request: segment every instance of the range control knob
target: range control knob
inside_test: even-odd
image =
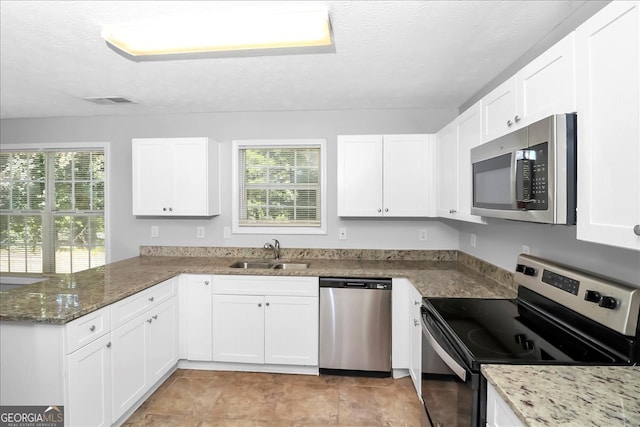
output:
[[[600,299],[599,306],[605,308],[609,309],[613,309],[617,307],[617,300],[614,298],[605,296]]]
[[[516,268],[516,272],[520,272],[520,273],[524,272],[525,266],[522,264],[517,264]]]
[[[601,299],[601,295],[599,292],[591,290],[587,290],[584,299],[587,301],[599,303]]]
[[[528,276],[534,276],[536,275],[536,271],[534,268],[530,267],[525,267],[524,270],[524,274]]]

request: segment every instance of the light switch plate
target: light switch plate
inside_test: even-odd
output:
[[[157,225],[152,225],[151,228],[151,237],[154,238],[158,238],[159,236],[159,229]]]
[[[344,227],[340,227],[338,231],[338,237],[340,240],[344,240],[347,239],[347,229]]]

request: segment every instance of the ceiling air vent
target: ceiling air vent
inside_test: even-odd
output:
[[[130,104],[136,104],[136,102],[124,97],[114,96],[109,97],[87,97],[82,99],[100,105],[109,105]]]

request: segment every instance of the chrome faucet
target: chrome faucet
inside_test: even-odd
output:
[[[277,239],[273,239],[274,243],[276,244],[272,244],[268,242],[264,244],[264,248],[267,249],[272,249],[274,252],[274,256],[276,260],[280,260],[280,244],[278,240]]]

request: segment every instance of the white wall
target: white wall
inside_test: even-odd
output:
[[[377,220],[340,219],[336,217],[336,135],[341,134],[417,133],[434,133],[458,114],[455,109],[445,110],[388,110],[238,113],[90,117],[86,118],[8,119],[1,121],[0,134],[2,144],[37,144],[59,142],[110,142],[111,163],[109,211],[110,223],[111,261],[137,256],[139,245],[235,246],[260,247],[272,238],[279,238],[283,247],[419,249],[456,249],[458,242],[458,233],[454,228],[435,219]],[[320,236],[268,235],[235,235],[228,239],[223,239],[223,227],[231,225],[231,140],[254,138],[326,138],[328,148],[328,234]],[[222,143],[222,215],[209,219],[139,219],[131,215],[131,137],[177,137],[181,136],[206,136]],[[348,240],[337,240],[338,227],[347,227]],[[150,225],[159,225],[159,238],[150,238]],[[195,239],[197,226],[205,226],[205,239]],[[428,241],[420,241],[418,235],[420,228],[428,228]]]

